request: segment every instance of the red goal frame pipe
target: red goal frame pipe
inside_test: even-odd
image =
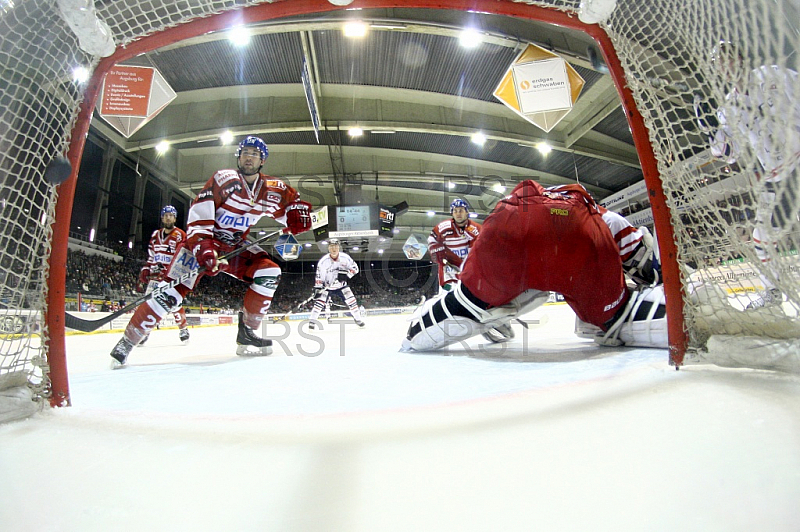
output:
[[[49,360],[53,395],[51,402],[54,406],[69,404],[64,327],[64,315],[67,247],[71,214],[78,171],[95,104],[106,73],[115,64],[146,52],[210,32],[222,31],[231,26],[259,22],[286,17],[354,8],[411,8],[474,11],[538,21],[581,31],[594,39],[602,53],[619,94],[632,131],[651,205],[658,238],[667,303],[670,361],[677,366],[681,365],[687,344],[684,324],[682,291],[673,229],[654,154],[643,118],[636,107],[632,94],[626,83],[623,69],[609,37],[598,25],[588,25],[579,21],[575,13],[509,1],[483,0],[357,0],[347,7],[336,6],[325,0],[283,0],[249,7],[191,21],[142,38],[116,50],[114,54],[100,62],[87,86],[76,123],[73,129],[67,156],[72,164],[72,176],[60,186],[50,260],[50,274],[46,320],[50,330]]]

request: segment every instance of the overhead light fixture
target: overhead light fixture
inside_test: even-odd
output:
[[[483,40],[480,33],[476,30],[471,28],[467,28],[462,31],[459,37],[459,42],[462,47],[470,49],[477,47]]]
[[[358,251],[360,250],[359,246],[353,246],[352,249],[352,251]]]
[[[229,130],[227,130],[220,135],[220,141],[224,144],[229,144],[233,142],[234,138],[234,137],[233,133]]]
[[[350,137],[358,137],[362,135],[363,135],[363,129],[359,127],[355,126],[357,127],[352,127],[348,129],[348,133]]]
[[[367,26],[364,22],[360,21],[351,21],[346,23],[343,28],[343,32],[346,37],[353,38],[362,38],[366,36],[367,32]]]
[[[478,217],[478,213],[472,212],[471,212],[468,214],[469,218],[473,218],[473,219]]]
[[[448,189],[452,190],[453,189],[457,186],[456,185],[453,181],[449,181],[448,184]]]
[[[400,233],[400,229],[399,228],[395,228],[392,230],[393,234],[398,234]]]
[[[471,141],[475,144],[481,146],[483,146],[487,140],[486,136],[480,131],[478,131],[471,136]]]
[[[541,142],[536,144],[536,148],[541,154],[546,156],[548,154],[552,151],[552,147],[546,142]]]
[[[506,190],[506,187],[499,183],[493,186],[492,189],[493,190],[496,192],[502,193],[503,192]]]
[[[305,243],[304,246],[305,248],[309,248],[313,245],[310,243]]]
[[[155,147],[155,149],[158,154],[162,154],[166,153],[169,149],[170,145],[168,141],[164,140],[160,141]]]
[[[73,76],[73,81],[80,84],[85,82],[89,79],[90,75],[89,70],[85,67],[79,66],[74,68],[72,72]]]
[[[428,217],[432,217],[436,215],[435,211],[427,211],[427,215]]]
[[[246,28],[241,26],[237,26],[228,30],[228,38],[231,43],[238,47],[242,47],[247,45],[250,41],[251,37],[251,32]]]
[[[384,250],[382,249],[378,249],[377,252],[379,254],[383,254],[384,252]]]

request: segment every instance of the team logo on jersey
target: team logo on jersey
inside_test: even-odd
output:
[[[176,297],[166,292],[161,292],[155,291],[153,297],[154,301],[167,311],[170,311],[177,306],[178,302]]]
[[[568,209],[556,208],[551,208],[550,210],[550,214],[552,215],[563,216],[567,216],[569,215],[569,211]]]
[[[267,180],[266,182],[266,186],[276,188],[280,190],[285,190],[286,186],[282,181],[278,180]]]
[[[280,194],[269,192],[267,195],[267,201],[269,202],[276,203],[280,203],[282,197]]]
[[[276,290],[279,284],[280,279],[280,275],[275,276],[261,276],[254,278],[253,283],[257,285],[262,286],[267,289],[272,290]]]

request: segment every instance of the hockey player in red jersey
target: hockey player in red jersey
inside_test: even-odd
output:
[[[440,287],[446,291],[451,289],[453,284],[458,280],[462,264],[472,246],[480,233],[481,225],[469,219],[469,206],[463,199],[457,198],[451,203],[450,210],[452,218],[441,222],[433,228],[428,238],[428,247],[432,261],[438,264],[438,277]]]
[[[160,215],[162,227],[153,232],[150,239],[148,249],[148,260],[140,272],[139,282],[148,293],[152,291],[158,283],[166,277],[168,267],[178,248],[186,242],[186,233],[175,225],[177,218],[177,209],[170,204],[161,209]],[[184,308],[181,306],[172,312],[176,323],[179,328],[179,338],[184,345],[188,343],[190,337]],[[138,345],[145,343],[149,336],[145,336]]]
[[[426,350],[435,349],[508,324],[511,320],[545,303],[551,290],[562,294],[581,321],[593,325],[598,332],[597,341],[606,344],[663,347],[667,345],[663,287],[654,284],[658,281],[658,264],[652,245],[652,238],[635,229],[623,218],[597,205],[589,193],[580,184],[546,188],[530,180],[521,183],[497,205],[494,211],[484,222],[480,238],[476,242],[463,266],[460,283],[451,291],[428,301],[416,311],[402,347],[407,350]],[[626,286],[625,271],[641,285],[641,290],[632,291]]]
[[[238,170],[220,170],[211,177],[191,205],[188,218],[187,243],[173,258],[166,278],[176,280],[200,267],[204,268],[203,272],[147,301],[138,307],[130,321],[122,338],[112,351],[111,355],[118,365],[124,365],[131,350],[167,313],[177,308],[203,275],[214,276],[222,272],[249,283],[239,318],[237,355],[263,355],[271,353],[271,341],[258,337],[255,333],[268,309],[280,279],[281,270],[261,248],[253,245],[227,262],[218,258],[248,244],[246,239],[252,226],[264,215],[286,225],[289,232],[298,234],[311,229],[310,203],[300,200],[297,191],[280,180],[261,173],[261,169],[268,156],[268,148],[261,138],[249,135],[239,145],[236,151]]]

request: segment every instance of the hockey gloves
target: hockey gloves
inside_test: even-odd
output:
[[[217,275],[227,263],[225,260],[219,262],[218,243],[215,239],[207,238],[199,241],[194,252],[196,258],[200,266],[205,268],[205,274],[213,276]]]
[[[139,283],[143,285],[147,285],[149,282],[151,274],[151,272],[150,268],[146,266],[140,271],[139,278]]]
[[[446,248],[443,244],[437,242],[430,245],[429,250],[432,260],[438,264],[441,264],[445,257],[444,253]]]
[[[286,207],[286,222],[288,231],[293,234],[299,234],[311,229],[311,204],[302,200],[298,200]]]

